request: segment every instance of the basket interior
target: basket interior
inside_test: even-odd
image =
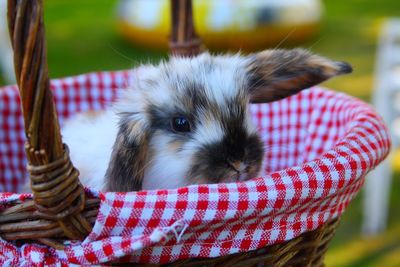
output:
[[[277,102],[266,104],[255,104],[251,106],[253,117],[265,144],[264,173],[270,173],[292,166],[296,166],[313,159],[330,148],[342,138],[348,128],[347,122],[351,119],[346,99],[337,94],[318,88],[314,88]],[[122,71],[118,72],[109,72],[95,73],[62,79],[52,80],[51,85],[61,126],[67,118],[81,111],[104,109],[118,96],[118,92],[128,84],[134,72]],[[20,102],[17,87],[9,86],[0,90],[0,191],[11,192],[18,192],[26,180],[26,158],[24,152],[24,146],[25,138],[22,114],[20,110]]]

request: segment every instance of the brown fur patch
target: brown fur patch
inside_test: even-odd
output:
[[[141,190],[146,164],[148,161],[148,146],[150,137],[146,130],[142,129],[141,134],[135,137],[136,138],[129,137],[129,132],[132,131],[132,127],[128,127],[128,123],[121,125],[114,145],[110,163],[106,173],[106,191],[112,191],[110,192],[120,191],[122,192],[137,191]]]

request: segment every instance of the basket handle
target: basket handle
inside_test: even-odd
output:
[[[31,184],[37,215],[43,218],[57,221],[66,236],[71,239],[83,239],[91,230],[91,225],[80,213],[84,209],[85,195],[83,188],[79,181],[79,173],[73,166],[69,158],[67,146],[62,143],[59,125],[50,87],[48,72],[45,32],[43,21],[43,0],[32,1],[28,0],[8,0],[8,19],[9,31],[14,52],[14,63],[17,82],[19,89],[27,139],[25,146],[28,162],[28,170],[30,174]]]
[[[49,82],[44,25],[43,20],[43,0],[8,0],[8,24],[14,55],[14,62],[17,81],[20,94],[27,141],[25,146],[28,162],[28,167],[34,199],[17,202],[0,212],[0,236],[6,240],[17,240],[34,239],[51,246],[61,248],[61,244],[57,242],[58,238],[67,238],[73,240],[84,239],[91,230],[97,215],[99,206],[99,199],[85,199],[85,194],[79,179],[79,172],[75,169],[70,160],[67,146],[62,142],[58,120]],[[201,43],[194,30],[191,0],[171,0],[172,10],[171,54],[186,56],[197,55],[202,49]]]
[[[204,46],[202,44],[200,39],[196,33],[193,20],[192,4],[192,0],[170,0],[171,12],[171,32],[169,45],[170,49],[170,53],[173,55],[186,56],[194,56],[200,53],[204,50]]]

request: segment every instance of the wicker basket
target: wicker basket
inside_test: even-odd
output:
[[[323,256],[338,224],[338,219],[346,206],[362,186],[364,175],[386,157],[390,144],[386,129],[381,120],[369,106],[353,98],[317,88],[290,98],[286,104],[254,105],[253,114],[294,113],[299,112],[298,116],[309,116],[308,127],[316,127],[302,142],[305,155],[299,158],[298,149],[281,153],[269,168],[271,175],[243,183],[195,186],[173,190],[145,191],[131,193],[102,193],[84,189],[78,179],[79,173],[70,162],[67,146],[62,144],[57,115],[62,120],[84,108],[97,109],[105,108],[99,100],[112,100],[116,89],[123,85],[131,72],[100,73],[49,82],[47,70],[42,1],[8,0],[9,24],[15,56],[15,66],[20,99],[14,86],[0,90],[0,100],[5,103],[0,109],[0,126],[4,133],[0,138],[0,144],[6,148],[0,151],[0,188],[10,192],[16,190],[25,173],[22,167],[27,158],[33,194],[0,193],[0,264],[15,266],[73,264],[89,265],[111,262],[121,265],[125,262],[140,262],[147,266],[239,266],[315,266],[323,266]],[[203,49],[193,29],[190,0],[173,0],[173,29],[171,45],[172,53],[186,56],[196,54]],[[75,101],[64,97],[69,90],[87,90],[89,84],[96,90],[88,92],[81,104],[67,105]],[[279,131],[290,134],[291,125],[279,124]],[[167,221],[163,214],[171,205],[175,207]],[[23,116],[26,138],[21,136]],[[22,114],[16,105],[20,100],[22,105]],[[313,113],[310,103],[317,107]],[[155,206],[146,209],[148,202]],[[143,218],[149,211],[152,216]],[[264,128],[269,131],[271,126]]]

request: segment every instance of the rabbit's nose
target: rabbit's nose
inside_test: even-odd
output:
[[[246,169],[247,166],[241,161],[235,161],[233,162],[229,162],[229,163],[233,169],[239,173],[244,173]]]

